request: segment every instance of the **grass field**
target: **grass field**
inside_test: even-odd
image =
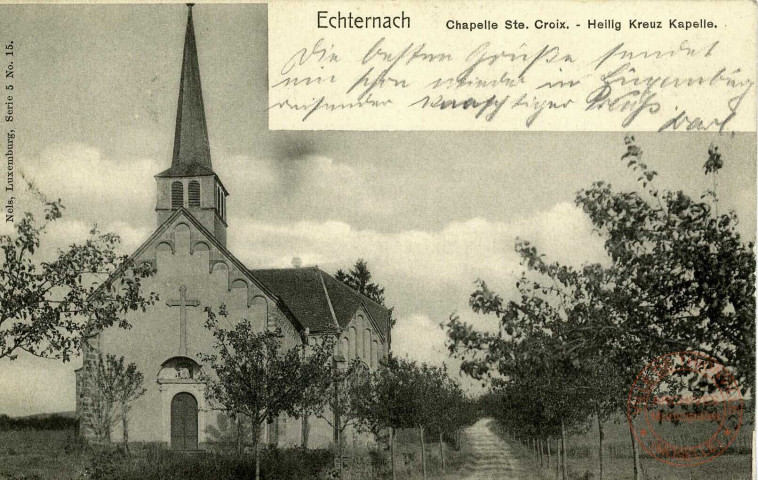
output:
[[[0,431],[0,480],[78,480],[93,477],[84,473],[92,470],[93,452],[78,446],[73,431]],[[158,478],[162,479],[177,478],[250,478],[243,475],[234,475],[246,461],[223,456],[203,455],[187,457],[155,448],[135,446],[133,457],[121,464],[122,471],[111,471],[108,478]],[[646,480],[746,480],[751,478],[751,456],[747,454],[722,455],[706,465],[690,468],[672,467],[644,455],[641,460]],[[632,480],[632,460],[623,454],[629,443],[628,434],[624,424],[607,425],[607,454],[604,463],[606,480]],[[568,470],[570,479],[598,479],[598,472],[595,439],[589,431],[583,435],[571,436],[568,440],[569,447]],[[421,478],[419,439],[417,431],[410,430],[398,433],[396,447],[396,465],[399,480],[417,480]],[[427,447],[429,479],[450,480],[461,478],[467,452],[465,443],[459,452],[445,445],[446,473],[441,471],[438,443],[429,443]],[[375,473],[388,466],[389,457],[373,454],[365,449],[356,453],[345,476],[346,480],[364,480],[388,477]],[[522,445],[510,442],[514,454],[524,467],[527,476],[520,480],[552,480],[556,478],[554,454],[550,460],[550,468],[543,462],[542,468],[532,451]],[[752,424],[739,434],[748,440],[752,432]],[[283,469],[280,478],[302,478],[288,477]],[[205,475],[211,469],[217,477]]]
[[[76,480],[93,478],[114,479],[211,479],[215,480],[251,478],[252,465],[250,456],[240,457],[209,452],[195,455],[177,454],[153,445],[144,446],[134,445],[132,457],[100,453],[84,447],[76,441],[73,430],[54,431],[38,430],[0,431],[0,480]],[[396,440],[396,469],[400,480],[421,480],[421,458],[418,432],[413,430],[400,432]],[[348,456],[350,465],[345,472],[345,480],[365,480],[379,478],[388,478],[389,456],[385,453],[362,449]],[[430,479],[451,480],[461,477],[459,471],[464,463],[465,451],[457,451],[444,444],[446,471],[442,473],[438,442],[427,444],[427,467]],[[324,455],[302,458],[293,460],[291,452],[283,451],[280,458],[268,462],[271,473],[263,478],[307,480],[302,474],[303,469],[292,464],[317,461],[324,465]],[[308,478],[330,478],[327,467],[322,475],[311,474]]]
[[[753,427],[751,423],[743,426],[735,443],[738,448],[732,449],[741,453],[724,454],[703,465],[691,467],[677,467],[668,465],[644,454],[640,457],[645,480],[747,480],[752,478],[751,468],[752,464],[751,448]],[[629,431],[626,423],[619,421],[611,421],[605,424],[604,473],[604,480],[633,480],[633,471]],[[567,438],[568,459],[567,463],[569,479],[599,479],[596,430]],[[538,458],[531,449],[508,440],[517,458],[526,465],[532,476],[522,480],[556,480],[556,460],[554,454],[550,459],[550,468],[544,458],[542,468]]]
[[[642,458],[641,461],[646,480],[751,480],[751,455],[724,455],[707,464],[695,467],[675,467],[667,465],[651,458]],[[570,479],[598,479],[598,471],[597,458],[568,458],[568,473]],[[631,459],[615,458],[604,459],[604,478],[608,480],[633,480],[633,473]],[[555,458],[551,459],[551,468],[539,468],[539,462],[524,455],[522,460],[530,465],[530,471],[540,472],[527,480],[556,480],[556,471]]]
[[[619,415],[604,423],[604,432],[606,451],[606,456],[624,456],[631,455],[630,436],[629,428],[626,417]],[[593,423],[585,433],[572,435],[567,442],[567,447],[570,455],[579,456],[596,455],[598,434],[597,424]],[[752,448],[752,436],[754,425],[752,420],[753,410],[746,410],[741,427],[735,440],[728,451],[732,453],[750,453]],[[699,422],[685,423],[669,429],[674,437],[680,438],[681,444],[685,445],[695,443],[691,440],[704,438],[702,430],[703,424]]]
[[[45,431],[29,430],[20,431],[0,431],[0,479],[18,479],[65,480],[82,478],[86,459],[85,454],[75,447],[74,432],[70,430]]]

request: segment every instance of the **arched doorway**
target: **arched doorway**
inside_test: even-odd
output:
[[[171,402],[171,447],[175,450],[196,450],[198,447],[198,406],[197,401],[194,396],[185,392],[175,394]]]

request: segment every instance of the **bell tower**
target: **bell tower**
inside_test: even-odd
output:
[[[226,203],[227,191],[212,167],[208,135],[202,93],[198,57],[192,15],[192,4],[188,4],[188,14],[178,99],[173,153],[171,167],[155,176],[158,189],[156,210],[158,226],[162,224],[176,209],[183,208],[187,210],[226,247]]]

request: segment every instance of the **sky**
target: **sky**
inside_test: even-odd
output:
[[[621,161],[626,133],[470,132],[299,132],[267,130],[266,5],[198,5],[193,10],[213,166],[228,189],[228,248],[250,268],[288,267],[294,255],[329,272],[350,267],[359,257],[367,260],[375,281],[386,287],[387,304],[395,307],[394,353],[420,361],[448,364],[457,376],[456,363],[447,357],[441,325],[454,311],[479,328],[494,328],[494,318],[477,316],[468,308],[468,297],[479,277],[507,297],[523,269],[513,248],[516,237],[531,240],[548,258],[575,265],[604,260],[602,239],[593,233],[589,220],[573,203],[576,192],[600,179],[620,190],[636,189],[635,177]],[[3,6],[0,33],[16,46],[16,167],[48,196],[63,198],[66,214],[46,235],[42,255],[51,255],[57,247],[83,240],[93,224],[123,236],[123,253],[133,252],[156,228],[154,175],[170,165],[186,14],[184,5]],[[755,239],[755,134],[645,133],[633,132],[649,166],[659,172],[658,185],[699,196],[712,183],[702,175],[709,143],[717,144],[725,159],[718,186],[722,208],[734,209],[741,219],[740,230],[747,239]],[[81,359],[67,363],[23,357],[14,362],[0,360],[0,413],[19,415],[74,410],[74,371]],[[18,182],[17,201],[21,211],[40,209]],[[0,224],[0,233],[11,233],[11,224]]]

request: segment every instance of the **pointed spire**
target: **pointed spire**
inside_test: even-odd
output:
[[[209,175],[214,173],[212,169],[207,127],[203,102],[198,57],[192,15],[192,3],[188,7],[188,17],[185,38],[181,77],[178,102],[173,155],[171,168],[161,173],[160,176]]]

